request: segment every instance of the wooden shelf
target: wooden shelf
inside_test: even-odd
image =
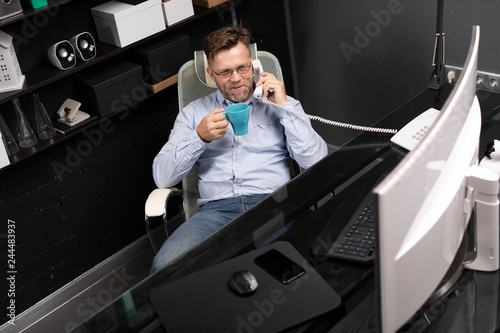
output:
[[[193,0],[193,4],[199,6],[201,6],[209,8],[219,5],[229,0]]]
[[[171,86],[176,83],[177,83],[178,75],[179,74],[175,74],[175,75],[159,83],[154,85],[148,84],[146,82],[145,86],[147,90],[153,93],[157,93]]]

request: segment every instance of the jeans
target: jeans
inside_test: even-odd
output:
[[[156,272],[187,251],[207,238],[228,223],[252,207],[268,195],[245,195],[240,197],[234,197],[210,202],[202,206],[197,213],[180,225],[164,243],[155,257],[152,264],[151,273]]]

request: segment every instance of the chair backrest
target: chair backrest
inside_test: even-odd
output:
[[[207,63],[203,50],[195,51],[194,59],[187,62],[180,68],[178,75],[178,87],[179,109],[183,108],[193,101],[209,94],[213,92],[217,89],[215,84],[206,72]],[[184,206],[184,210],[187,220],[198,211],[197,200],[199,198],[197,168],[196,163],[191,170],[182,181]],[[284,81],[278,59],[271,53],[264,51],[257,51],[256,44],[251,44],[251,53],[253,57],[260,60],[265,71],[274,74],[280,81]],[[259,75],[255,75],[255,81],[259,79]]]

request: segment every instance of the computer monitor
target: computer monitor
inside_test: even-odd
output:
[[[476,229],[479,249],[476,262],[470,264],[472,268],[486,270],[498,270],[498,179],[478,167],[478,150],[481,125],[481,110],[476,96],[476,75],[479,39],[479,26],[474,26],[469,50],[461,75],[435,121],[422,141],[404,157],[396,167],[373,191],[376,205],[376,271],[378,326],[380,332],[394,332],[407,322],[445,282],[454,283],[453,277],[461,272],[466,251],[467,230],[471,215],[479,215],[471,213],[478,204],[477,199],[484,196],[484,185],[490,193],[496,188],[496,194],[488,195],[486,208],[493,217],[480,218],[476,223],[483,223],[494,229],[485,232],[484,224]],[[496,208],[496,224],[494,218]]]

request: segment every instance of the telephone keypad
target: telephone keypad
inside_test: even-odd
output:
[[[412,136],[412,139],[419,141],[419,140],[423,139],[423,137],[427,134],[428,130],[428,126],[425,126],[418,131]]]
[[[435,120],[439,116],[440,112],[432,107],[415,118],[406,125],[397,133],[391,138],[391,142],[410,151],[422,140],[427,133],[430,127]]]

